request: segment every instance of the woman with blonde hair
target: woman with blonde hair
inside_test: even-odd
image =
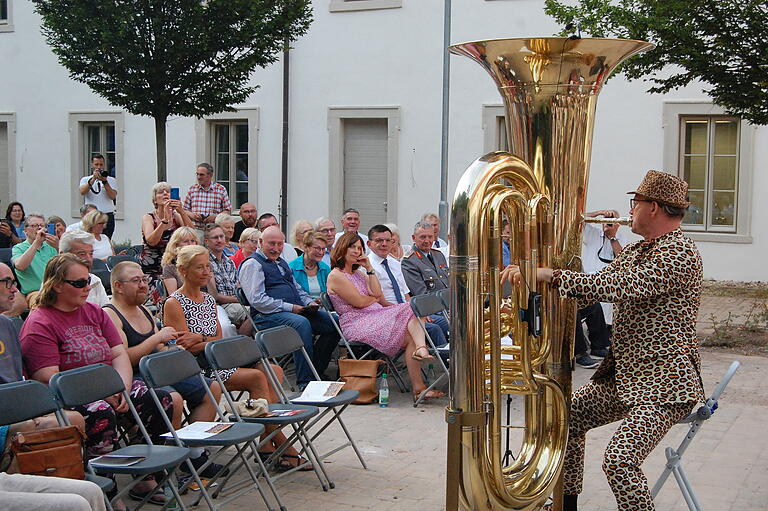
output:
[[[172,293],[182,286],[182,279],[176,268],[176,258],[179,250],[185,246],[194,245],[200,245],[200,241],[197,232],[193,227],[183,226],[175,230],[169,240],[165,248],[161,262],[162,264],[162,280],[168,294]]]
[[[301,255],[288,263],[298,284],[313,298],[319,298],[321,294],[326,291],[326,282],[331,269],[327,264],[322,261],[327,245],[327,236],[320,232],[311,230],[304,234],[303,238],[298,246],[302,247],[303,251]]]
[[[389,228],[392,234],[392,240],[390,252],[390,255],[399,261],[400,261],[409,253],[410,249],[410,245],[401,245],[400,231],[397,225],[393,223],[383,224],[388,228]]]
[[[164,306],[164,323],[180,333],[176,343],[197,357],[198,362],[208,378],[216,376],[207,363],[204,353],[206,344],[222,338],[222,328],[217,318],[217,309],[215,299],[200,289],[211,280],[212,274],[208,250],[201,246],[185,246],[177,253],[176,266],[184,281],[182,286],[169,297]],[[224,383],[227,389],[248,391],[251,398],[265,398],[272,403],[278,402],[278,397],[262,370],[255,368],[237,368],[218,371],[218,375]],[[289,448],[283,460],[286,470],[305,462],[296,451]],[[274,445],[265,452],[269,452],[287,440],[281,434],[273,437]],[[283,378],[282,369],[276,365],[271,366],[281,382]]]
[[[154,207],[153,211],[144,214],[142,218],[142,226],[143,248],[140,258],[140,262],[143,272],[154,277],[159,277],[162,273],[162,258],[166,247],[174,231],[181,226],[189,226],[193,225],[182,205],[181,201],[170,198],[171,185],[166,182],[159,182],[152,187],[151,194],[151,200]]]
[[[307,220],[303,219],[297,221],[292,228],[290,236],[290,242],[293,246],[299,256],[302,256],[303,252],[305,234],[313,230],[313,225]],[[289,263],[292,261],[285,261]]]
[[[221,212],[215,218],[215,224],[223,230],[225,236],[226,244],[223,251],[226,256],[231,258],[239,248],[238,244],[232,240],[235,230],[236,219],[227,212]]]
[[[243,261],[251,256],[259,247],[259,241],[261,237],[261,233],[257,228],[250,227],[243,230],[239,240],[239,248],[231,258],[237,269]]]
[[[103,233],[109,219],[108,215],[98,210],[93,210],[86,214],[83,218],[82,222],[83,230],[92,234],[95,239],[93,257],[99,259],[105,260],[114,254],[114,250],[110,239],[107,235]]]

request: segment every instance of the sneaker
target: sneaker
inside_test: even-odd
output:
[[[596,368],[600,363],[599,361],[592,358],[588,354],[584,354],[576,357],[575,361],[577,365],[583,368],[589,369]]]
[[[606,349],[594,349],[590,351],[591,358],[592,357],[602,359],[608,356],[608,350]]]

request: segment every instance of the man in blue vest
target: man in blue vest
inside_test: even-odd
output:
[[[263,231],[261,239],[261,248],[241,264],[239,272],[240,283],[251,306],[251,314],[254,325],[258,330],[284,325],[290,326],[297,330],[302,339],[305,348],[312,360],[316,370],[322,376],[340,339],[330,317],[327,312],[319,310],[319,302],[311,298],[296,281],[288,264],[281,257],[286,238],[277,226],[270,226]],[[314,379],[311,369],[305,362],[304,357],[299,354],[294,357],[297,376],[297,384],[302,388],[310,381]],[[314,335],[318,335],[317,342],[313,342]]]

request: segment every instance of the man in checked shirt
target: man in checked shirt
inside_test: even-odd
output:
[[[206,224],[215,222],[216,216],[222,212],[231,213],[231,204],[227,190],[223,185],[213,181],[214,168],[207,163],[200,163],[196,169],[197,184],[190,186],[184,201],[184,207],[200,235]]]
[[[537,281],[549,282],[561,297],[577,298],[580,304],[598,301],[614,303],[613,343],[608,354],[590,381],[574,392],[569,415],[569,434],[564,467],[564,511],[576,511],[577,497],[582,489],[585,437],[588,430],[616,421],[622,421],[610,441],[604,455],[603,468],[620,510],[645,511],[655,509],[647,481],[639,466],[674,424],[689,414],[696,402],[704,400],[695,324],[699,308],[702,277],[702,261],[696,246],[679,228],[688,205],[687,183],[667,173],[650,170],[630,200],[633,231],[645,239],[626,246],[610,265],[594,274],[546,268],[538,268]],[[523,281],[518,267],[510,264],[503,272],[503,278],[518,284]]]

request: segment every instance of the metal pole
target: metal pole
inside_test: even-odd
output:
[[[442,104],[441,160],[440,173],[441,184],[440,189],[439,218],[440,216],[440,237],[447,240],[448,222],[448,204],[447,200],[448,186],[448,153],[449,131],[449,94],[450,72],[450,56],[448,49],[450,44],[451,24],[451,0],[444,0],[444,37],[443,48],[444,52],[443,61]]]
[[[282,154],[281,177],[281,186],[279,210],[279,217],[283,232],[287,233],[288,183],[288,167],[289,145],[289,94],[290,90],[289,85],[290,70],[289,63],[289,41],[287,37],[284,42],[283,63],[283,101],[282,124]]]

